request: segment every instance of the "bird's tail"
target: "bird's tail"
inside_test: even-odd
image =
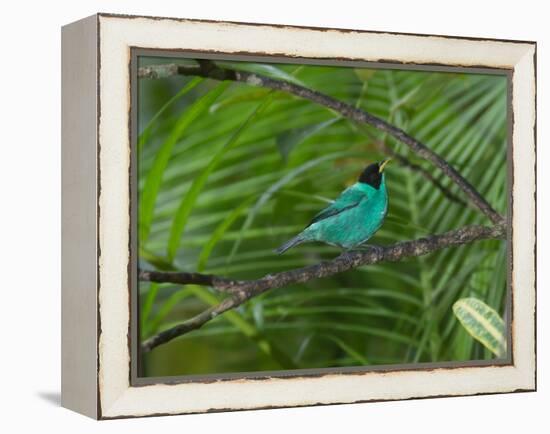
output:
[[[276,249],[275,252],[280,255],[296,245],[301,243],[306,240],[300,235],[297,235]]]

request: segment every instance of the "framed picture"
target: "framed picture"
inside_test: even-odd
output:
[[[530,42],[99,14],[65,26],[62,33],[63,75],[62,405],[96,419],[527,391],[536,389],[535,312],[535,98],[536,44]]]

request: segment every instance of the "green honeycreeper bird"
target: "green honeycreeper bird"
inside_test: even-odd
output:
[[[281,254],[293,247],[304,242],[318,241],[337,246],[347,250],[354,248],[364,243],[373,236],[382,225],[386,217],[388,206],[388,196],[386,187],[384,170],[390,158],[378,163],[374,163],[365,168],[356,183],[344,190],[333,203],[318,213],[304,230],[277,249],[276,253]]]

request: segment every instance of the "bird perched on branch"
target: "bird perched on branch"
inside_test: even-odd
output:
[[[381,227],[386,217],[388,205],[388,196],[386,188],[384,170],[390,158],[378,163],[374,163],[365,168],[356,183],[344,190],[338,198],[330,205],[318,213],[304,230],[296,236],[288,241],[277,249],[276,253],[281,254],[293,247],[304,242],[318,241],[337,246],[347,250],[358,246],[364,243],[373,236],[376,231]]]

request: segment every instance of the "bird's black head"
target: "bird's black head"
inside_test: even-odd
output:
[[[391,159],[387,159],[379,163],[374,163],[366,167],[359,177],[359,182],[367,184],[371,186],[376,189],[379,189],[382,179],[383,171],[386,165]]]

